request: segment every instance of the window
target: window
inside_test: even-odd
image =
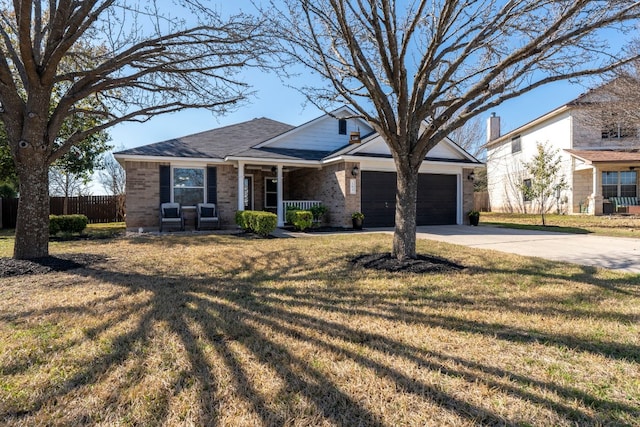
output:
[[[512,154],[519,152],[521,152],[521,142],[520,135],[517,135],[511,139],[511,144]]]
[[[339,119],[338,122],[338,131],[340,135],[346,135],[347,133],[347,123],[346,119]]]
[[[277,208],[277,178],[265,178],[265,208]]]
[[[637,179],[635,171],[621,171],[620,174],[620,197],[637,197],[636,188]]]
[[[631,126],[620,122],[619,117],[614,113],[605,114],[603,121],[604,124],[602,128],[601,135],[602,139],[618,139],[636,137],[637,135],[637,129]]]
[[[602,194],[603,198],[618,197],[637,197],[637,171],[622,171],[618,172],[614,171],[607,171],[602,173]]]
[[[173,201],[184,206],[194,206],[198,203],[204,203],[205,180],[204,169],[196,168],[173,168]]]
[[[528,190],[530,190],[532,185],[532,180],[530,179],[526,179],[524,180],[523,181],[523,200],[524,202],[528,202],[532,200],[530,196],[530,194]]]

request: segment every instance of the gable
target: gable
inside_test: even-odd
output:
[[[258,145],[257,148],[283,149],[305,150],[309,151],[330,152],[337,150],[349,144],[350,132],[359,132],[363,136],[371,133],[373,130],[365,121],[355,118],[345,118],[346,124],[346,129],[343,129],[344,134],[340,134],[339,116],[348,117],[349,113],[346,111],[340,112],[339,110],[336,114],[338,118],[327,115],[322,116],[298,127],[284,134],[272,139]]]
[[[462,149],[446,138],[438,144],[427,153],[426,159],[454,161],[467,161],[471,159],[466,155]],[[354,149],[350,154],[356,154],[361,156],[365,156],[369,155],[377,157],[382,156],[391,156],[390,149],[384,141],[382,137],[377,136],[372,140],[362,144],[362,146]]]

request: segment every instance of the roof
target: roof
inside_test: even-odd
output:
[[[206,161],[243,161],[262,162],[275,161],[299,164],[319,164],[323,162],[338,160],[343,156],[380,157],[391,159],[391,155],[382,155],[358,152],[363,148],[380,136],[374,131],[362,136],[360,144],[350,144],[346,142],[344,146],[327,148],[326,152],[309,148],[304,149],[290,143],[287,147],[273,146],[272,142],[305,128],[320,119],[315,119],[300,126],[296,127],[266,118],[258,118],[252,120],[203,132],[130,149],[115,153],[117,159],[121,160],[130,156],[147,158],[186,159]],[[481,163],[447,138],[445,142],[456,147],[463,155],[463,159],[443,159],[438,156],[425,158],[429,161],[443,161],[463,163]],[[350,111],[345,108],[333,112]]]
[[[487,146],[491,146],[495,144],[503,142],[510,139],[515,136],[535,126],[561,114],[567,111],[575,105],[574,100],[555,109],[527,123],[492,140],[487,143]]]
[[[115,154],[122,155],[128,155],[162,157],[210,158],[223,159],[228,156],[243,152],[264,141],[275,137],[294,128],[294,126],[266,118],[257,118],[252,120],[199,133],[121,151]]]
[[[588,163],[605,163],[628,162],[640,162],[640,152],[635,151],[611,150],[568,150],[564,150],[575,157]]]
[[[630,78],[633,83],[637,83],[637,79],[627,76],[621,76],[587,91],[581,94],[574,99],[546,113],[519,127],[499,136],[485,144],[488,146],[503,142],[537,125],[561,114],[573,108],[597,103],[606,102],[607,98],[601,97],[602,93],[612,93],[607,91],[609,87],[614,87],[618,86],[620,81],[629,81]],[[622,85],[622,89],[613,90],[613,94],[617,93],[622,94],[627,87]]]

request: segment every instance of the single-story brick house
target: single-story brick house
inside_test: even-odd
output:
[[[328,224],[335,226],[350,226],[352,212],[364,212],[366,227],[394,225],[396,183],[394,162],[384,141],[364,120],[352,118],[354,112],[344,107],[296,127],[266,118],[260,118],[195,134],[122,151],[114,155],[126,170],[127,207],[126,224],[128,230],[153,230],[159,227],[159,206],[161,202],[177,202],[183,205],[188,227],[194,225],[195,205],[200,202],[216,203],[223,227],[234,227],[234,215],[237,210],[266,210],[277,213],[279,225],[284,225],[284,214],[287,205],[296,204],[307,206],[320,203],[328,207]],[[421,168],[418,199],[418,224],[461,224],[467,221],[465,213],[473,207],[473,191],[472,170],[484,165],[448,138],[429,152]]]

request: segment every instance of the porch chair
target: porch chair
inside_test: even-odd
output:
[[[184,218],[183,213],[181,207],[179,203],[162,203],[160,206],[160,232],[162,232],[165,225],[175,227],[177,225],[182,232],[184,229]]]
[[[199,231],[204,227],[210,226],[213,228],[220,228],[219,214],[216,208],[216,204],[210,203],[197,203],[197,222],[196,227]]]

